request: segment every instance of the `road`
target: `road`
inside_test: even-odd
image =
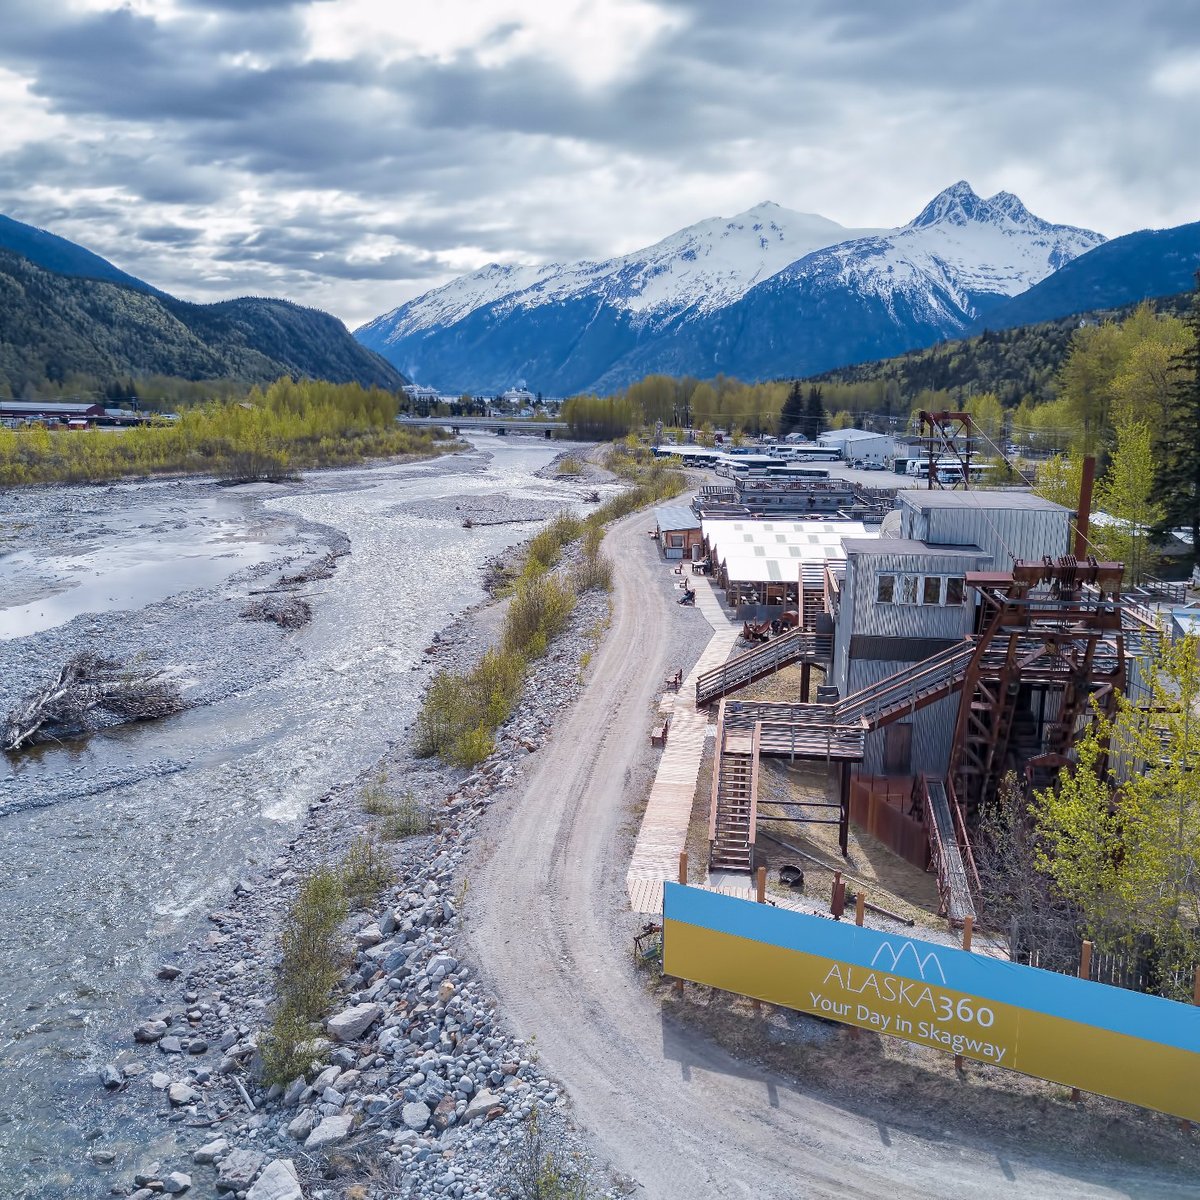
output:
[[[1087,1165],[1048,1152],[1015,1153],[1011,1141],[992,1143],[949,1118],[924,1132],[902,1104],[866,1115],[859,1104],[823,1094],[816,1080],[794,1080],[739,1061],[693,1030],[666,1017],[633,969],[623,882],[630,808],[641,794],[651,705],[661,679],[678,665],[668,648],[673,605],[662,584],[663,569],[644,534],[646,516],[636,514],[615,526],[606,542],[616,565],[611,632],[593,661],[589,685],[537,756],[524,789],[493,809],[473,872],[466,926],[478,961],[516,1035],[535,1038],[543,1067],[565,1085],[579,1123],[593,1136],[598,1153],[639,1185],[634,1195],[655,1200],[886,1197],[890,1200],[959,1200],[963,1197],[1053,1198],[1096,1197],[1195,1197],[1196,1181],[1102,1160],[1099,1147]],[[1039,1112],[1032,1099],[1021,1118],[1036,1126]]]

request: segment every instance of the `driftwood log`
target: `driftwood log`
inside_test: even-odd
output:
[[[272,621],[286,629],[300,629],[312,619],[312,608],[306,601],[296,596],[286,595],[268,595],[253,601],[241,610],[239,615],[245,619],[261,621]]]
[[[158,672],[125,667],[120,661],[88,653],[75,655],[62,667],[54,680],[34,693],[10,712],[0,732],[0,748],[12,752],[39,741],[55,741],[85,733],[91,726],[94,714],[102,712],[124,721],[151,720],[180,711],[184,706],[178,686]]]

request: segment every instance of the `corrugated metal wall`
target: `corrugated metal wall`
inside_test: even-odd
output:
[[[917,506],[921,501],[900,495],[901,536],[943,545],[978,545],[992,559],[987,569],[1008,570],[1014,559],[1037,560],[1045,556],[1057,558],[1070,552],[1070,515],[1066,510],[1018,508],[1007,509],[980,505],[976,507],[967,499],[960,505],[931,508],[922,512]]]

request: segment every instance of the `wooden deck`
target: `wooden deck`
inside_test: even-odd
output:
[[[692,582],[696,596],[695,606],[704,614],[714,631],[709,643],[677,693],[667,692],[659,709],[671,714],[670,734],[652,787],[627,873],[627,891],[633,911],[646,914],[661,913],[663,880],[677,880],[679,855],[685,848],[705,740],[711,733],[708,714],[695,706],[696,678],[727,660],[741,631],[726,617],[708,579],[700,576]]]

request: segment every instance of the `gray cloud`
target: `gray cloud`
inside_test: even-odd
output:
[[[1200,173],[1188,154],[1200,92],[1182,100],[1155,89],[1155,75],[1169,59],[1200,49],[1200,28],[1178,4],[1093,2],[886,0],[658,0],[676,22],[601,84],[572,75],[568,55],[529,52],[493,66],[489,55],[518,44],[519,24],[498,19],[474,45],[452,53],[386,62],[367,37],[355,57],[334,60],[309,43],[303,16],[312,0],[187,0],[169,21],[121,8],[82,13],[61,0],[0,0],[0,66],[24,79],[47,113],[65,120],[63,131],[0,153],[0,209],[73,237],[167,289],[207,297],[226,289],[276,290],[363,320],[463,268],[492,258],[601,257],[718,211],[733,212],[766,197],[852,223],[901,223],[944,185],[964,175],[984,191],[1010,187],[1043,215],[1113,232],[1193,218]]]

